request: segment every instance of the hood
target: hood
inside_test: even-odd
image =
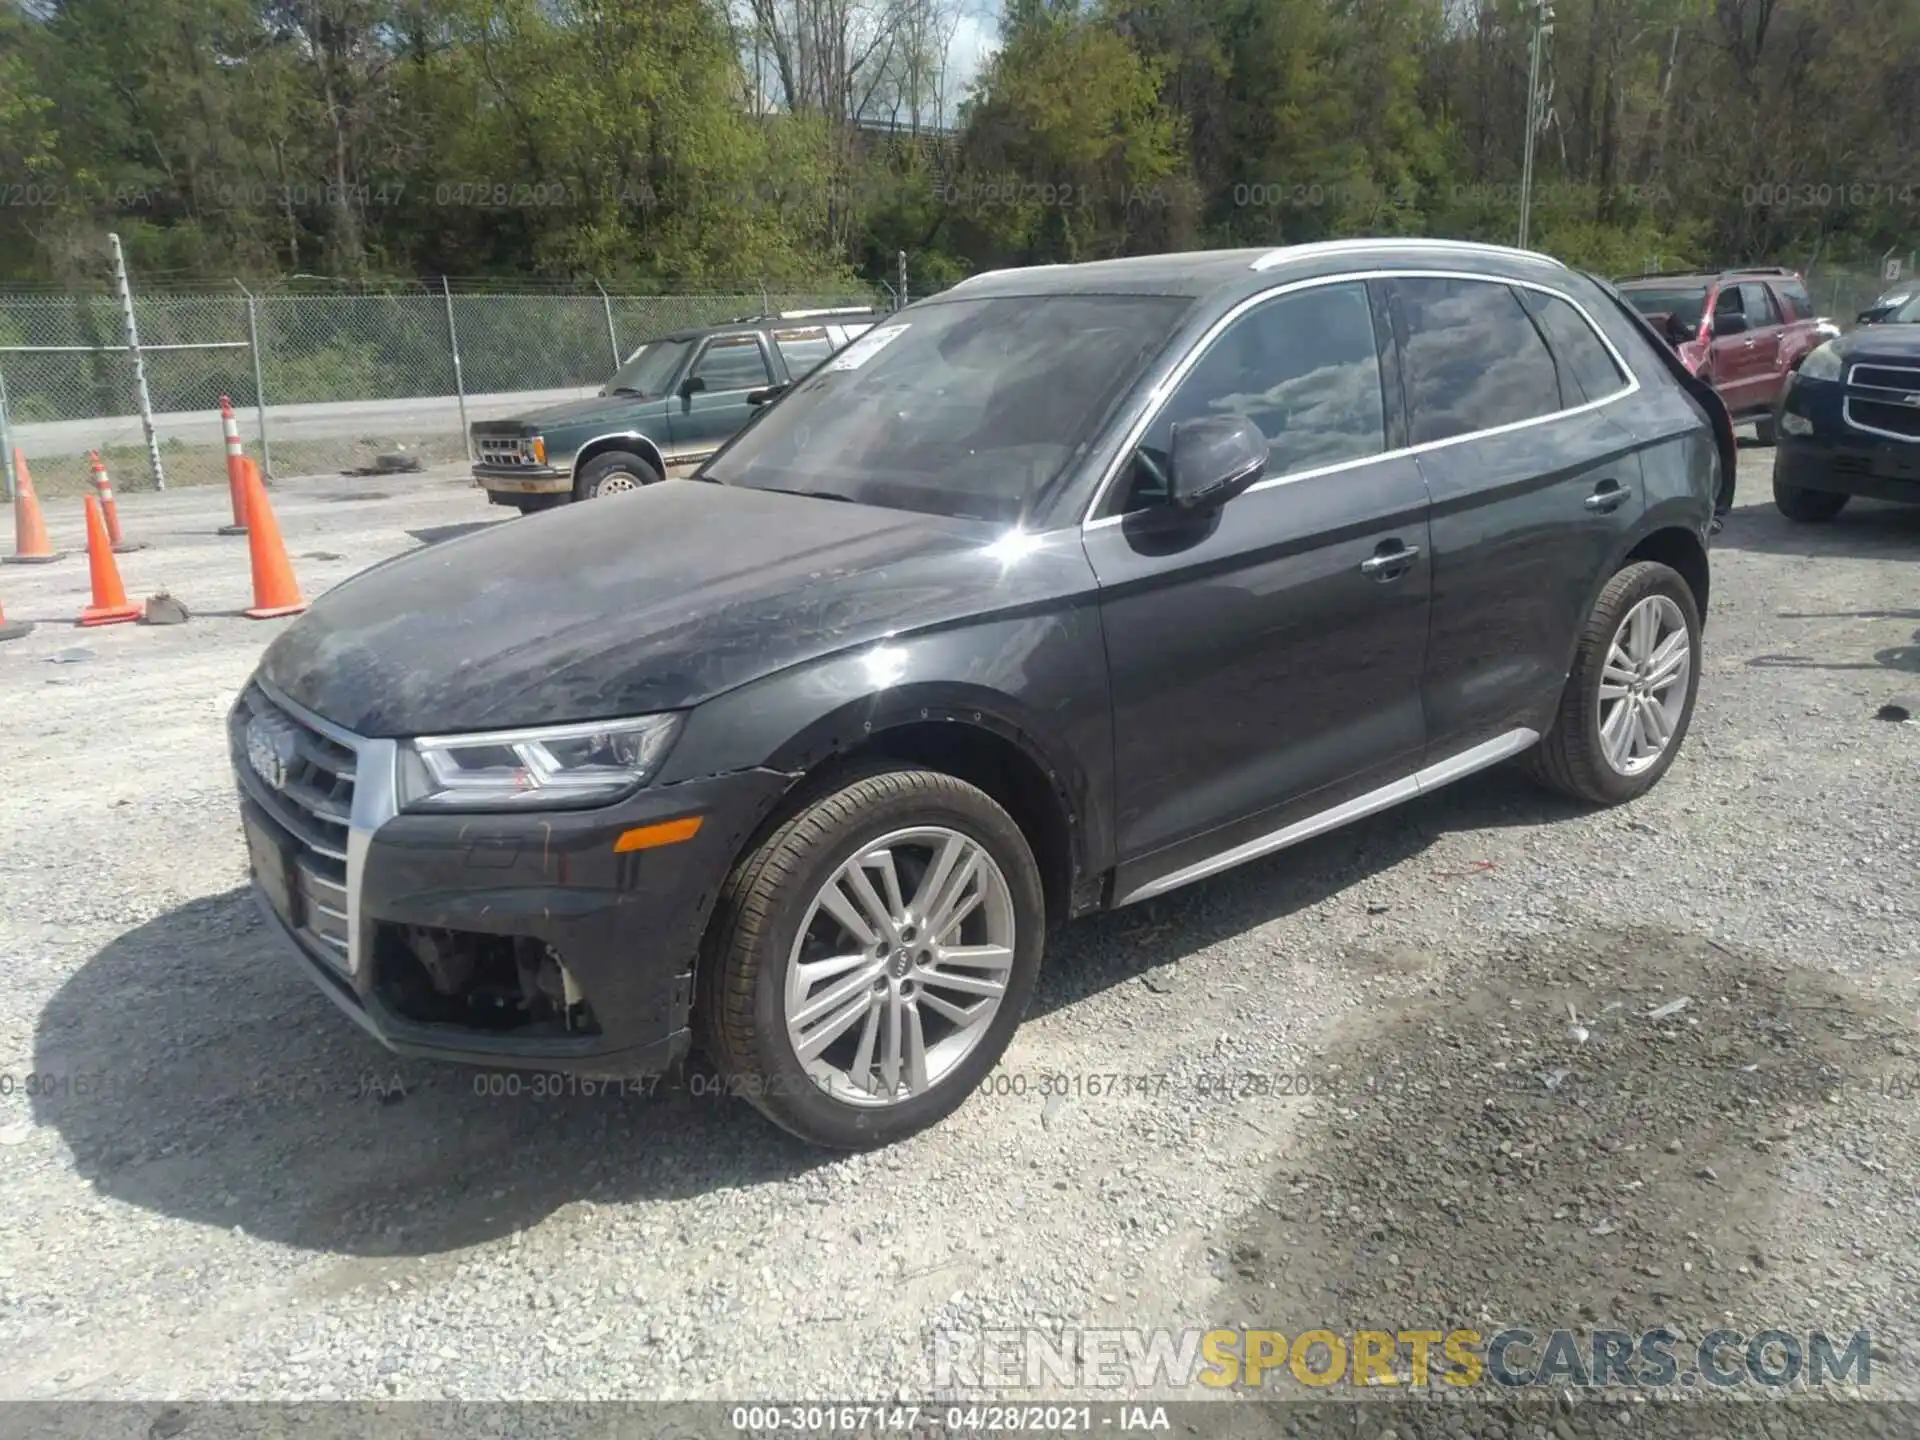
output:
[[[1903,360],[1920,359],[1920,323],[1875,323],[1847,333],[1833,342],[1836,353],[1848,360],[1877,357]]]
[[[676,480],[615,499],[592,501],[502,523],[386,561],[326,593],[267,648],[259,673],[296,702],[362,736],[412,736],[625,716],[682,708],[781,669],[895,633],[1054,599],[1091,586],[1080,547],[1051,547],[1025,564],[1009,566],[997,527],[845,502]]]
[[[535,434],[569,425],[605,420],[629,424],[642,410],[661,405],[663,401],[630,395],[605,395],[562,402],[503,419],[477,422],[473,428],[477,433],[518,434]]]

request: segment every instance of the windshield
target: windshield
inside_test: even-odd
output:
[[[1914,294],[1904,298],[1904,302],[1898,303],[1884,318],[1887,323],[1920,323],[1920,294]]]
[[[691,341],[659,341],[646,344],[618,369],[608,383],[608,394],[631,394],[646,398],[660,398],[666,395],[673,378],[691,348]]]
[[[1634,307],[1644,316],[1668,313],[1678,325],[1690,330],[1696,329],[1702,320],[1708,292],[1705,285],[1678,287],[1642,288],[1623,288],[1623,292]]]
[[[1163,345],[1192,302],[1184,297],[1083,294],[932,301],[874,329],[811,374],[708,465],[703,478],[750,488],[824,494],[870,504],[964,518],[1017,522],[1090,440],[1103,417],[1147,359]]]

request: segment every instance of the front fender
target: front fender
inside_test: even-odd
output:
[[[1096,873],[1111,864],[1112,735],[1104,647],[1094,605],[1071,601],[1056,607],[882,640],[777,673],[713,699],[693,710],[656,783],[669,783],[752,768],[777,769],[798,778],[829,760],[862,749],[889,730],[925,723],[950,723],[985,730],[1017,746],[1048,779],[1067,815],[1081,874]]]

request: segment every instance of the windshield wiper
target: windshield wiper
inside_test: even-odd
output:
[[[772,493],[780,493],[848,503],[860,503],[852,497],[838,492],[818,489],[789,489],[777,487],[761,487]]]

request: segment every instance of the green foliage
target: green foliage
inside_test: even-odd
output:
[[[748,278],[799,291],[894,277],[905,250],[916,294],[983,267],[1192,247],[1284,243],[1351,234],[1447,234],[1510,242],[1516,232],[1532,6],[1521,0],[1003,0],[1000,46],[970,92],[957,145],[873,140],[843,111],[764,114],[738,13],[723,0],[137,0],[17,0],[0,9],[0,187],[0,278],[99,284],[111,230],[147,285],[296,273],[505,276],[708,287]],[[1920,10],[1903,0],[1561,0],[1543,57],[1551,110],[1538,138],[1532,241],[1601,270],[1632,270],[1648,262],[1776,260],[1912,249],[1920,237]],[[857,10],[884,26],[925,8],[781,0],[814,44],[851,55],[850,90],[920,110],[929,28],[876,36],[834,31]]]

